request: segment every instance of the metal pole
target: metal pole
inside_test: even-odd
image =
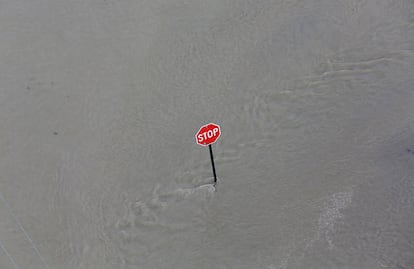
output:
[[[217,179],[216,174],[214,160],[213,156],[212,147],[210,143],[209,148],[211,161],[212,167],[214,178],[214,183],[217,183]]]

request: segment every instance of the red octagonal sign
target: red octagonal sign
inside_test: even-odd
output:
[[[195,136],[196,140],[196,141],[199,145],[206,146],[211,144],[215,142],[219,137],[221,133],[219,125],[213,123],[209,123],[201,127]]]

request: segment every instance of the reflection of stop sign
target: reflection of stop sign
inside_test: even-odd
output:
[[[195,137],[196,138],[196,142],[200,145],[206,146],[215,142],[219,138],[220,134],[220,126],[218,125],[213,123],[209,123],[209,124],[202,126],[196,134]]]

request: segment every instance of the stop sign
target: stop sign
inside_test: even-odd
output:
[[[219,137],[221,133],[220,130],[220,126],[216,124],[212,123],[210,123],[201,127],[195,136],[196,140],[196,142],[200,145],[206,146],[211,144],[215,142]]]

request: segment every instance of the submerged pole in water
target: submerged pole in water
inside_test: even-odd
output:
[[[212,149],[212,147],[210,143],[209,148],[211,161],[212,169],[214,177],[214,182],[216,185],[217,181],[217,180],[215,168],[214,159]]]

